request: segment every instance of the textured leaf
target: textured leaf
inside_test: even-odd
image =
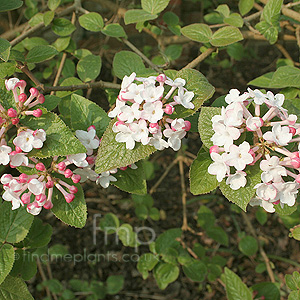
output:
[[[126,11],[124,18],[125,23],[126,25],[134,23],[143,22],[150,20],[156,19],[159,16],[156,14],[152,14],[147,12],[142,9],[133,9]]]
[[[143,9],[148,12],[152,14],[156,14],[159,13],[164,10],[167,6],[169,4],[170,0],[143,0],[141,1],[142,7]]]
[[[265,6],[263,10],[263,11],[262,15],[265,21],[271,24],[273,23],[274,17],[275,17],[280,14],[280,12],[283,2],[283,0],[269,0]]]
[[[38,118],[28,116],[21,120],[22,124],[34,130],[37,129],[44,129],[46,133],[46,141],[41,149],[33,149],[30,153],[30,155],[35,157],[44,158],[52,156],[63,156],[73,154],[81,153],[85,153],[86,149],[65,124],[56,114],[43,110],[43,115]]]
[[[295,87],[300,87],[300,69],[295,67],[289,66],[282,66],[277,69],[273,75],[270,85],[270,87],[274,88]]]
[[[66,79],[59,85],[61,86],[78,85],[83,84],[83,82],[79,79],[75,77],[70,77]],[[75,90],[73,91],[61,91],[56,93],[57,96],[63,98],[74,93],[78,93],[82,91],[79,90],[75,91]],[[66,101],[62,101],[61,104],[64,105],[64,102]]]
[[[212,175],[208,173],[208,168],[209,166],[212,162],[209,152],[199,152],[196,159],[193,162],[190,169],[190,189],[191,193],[195,195],[208,193],[215,189],[219,184],[217,180],[215,175]]]
[[[235,27],[231,26],[227,26],[217,30],[213,35],[210,42],[213,46],[217,47],[221,47],[229,45],[239,41],[243,40],[243,37],[240,31],[240,30]]]
[[[9,42],[7,40],[0,38],[0,59],[1,59],[6,62],[8,61],[10,54],[11,46]]]
[[[27,63],[39,63],[48,60],[52,58],[59,53],[53,46],[45,45],[40,45],[32,48],[28,53],[26,59]]]
[[[99,32],[104,27],[104,23],[103,19],[101,15],[95,12],[91,12],[91,13],[81,15],[79,18],[79,22],[81,26],[87,30],[94,32]]]
[[[256,296],[256,297],[260,297],[264,296],[265,298],[265,300],[280,300],[280,289],[277,283],[267,282],[264,282],[256,284],[255,285],[251,287],[251,290],[258,292]]]
[[[248,203],[254,197],[255,193],[255,191],[254,186],[259,183],[261,182],[261,171],[259,167],[259,164],[255,164],[254,166],[249,166],[244,170],[247,174],[247,183],[245,187],[241,187],[240,189],[236,190],[232,190],[229,185],[225,184],[225,179],[220,183],[220,187],[221,191],[226,198],[237,205],[242,209],[245,211]]]
[[[0,245],[0,284],[2,283],[10,272],[13,266],[15,257],[14,249],[12,245],[8,244],[4,244]]]
[[[290,229],[291,233],[291,237],[292,237],[297,240],[300,241],[300,225],[298,225],[294,226],[294,227]]]
[[[177,118],[185,118],[195,113],[201,106],[205,101],[211,98],[215,90],[213,86],[211,85],[203,74],[196,70],[192,69],[185,69],[180,71],[176,74],[176,78],[181,78],[185,79],[186,83],[185,88],[189,91],[194,92],[194,97],[192,101],[195,107],[194,109],[187,109],[180,105],[176,105],[174,115]]]
[[[193,24],[186,26],[181,29],[181,33],[185,36],[194,41],[205,43],[208,43],[210,40],[213,34],[209,26],[205,24]]]
[[[124,284],[124,277],[121,275],[112,275],[108,277],[106,281],[106,290],[109,295],[114,295],[116,294],[123,288]]]
[[[168,230],[163,233],[156,239],[155,244],[155,248],[157,252],[157,253],[161,254],[165,252],[168,248],[170,248],[179,244],[179,242],[175,239],[180,237],[182,233],[181,229],[177,228],[173,228]]]
[[[239,0],[239,6],[238,4],[239,10],[240,12],[242,16],[243,16],[249,12],[253,8],[254,4],[254,0]]]
[[[251,256],[256,254],[258,250],[258,245],[257,241],[254,237],[250,236],[244,236],[240,241],[238,246],[240,251],[244,254],[248,256]]]
[[[214,145],[213,144],[211,140],[210,140],[214,133],[211,120],[213,116],[221,114],[221,108],[215,107],[202,107],[200,114],[199,119],[198,127],[201,140],[204,145],[208,148],[209,148]]]
[[[75,31],[76,27],[71,23],[71,21],[64,18],[58,18],[53,21],[52,30],[54,33],[60,36],[68,36]]]
[[[62,99],[58,97],[53,95],[46,95],[45,98],[45,102],[41,105],[44,107],[49,111],[50,111],[57,107],[61,100]]]
[[[224,23],[237,27],[243,27],[244,22],[241,16],[237,13],[232,13],[231,15],[225,18],[224,19]]]
[[[111,37],[115,37],[117,38],[122,37],[126,38],[127,36],[123,28],[120,24],[115,23],[113,24],[109,24],[104,27],[101,32],[106,35]]]
[[[138,262],[137,267],[138,271],[142,274],[144,280],[148,278],[148,271],[150,271],[156,266],[160,259],[153,254],[151,253],[145,253],[143,254],[142,254]]]
[[[47,3],[48,6],[50,10],[54,11],[60,4],[61,0],[48,0]]]
[[[21,207],[15,210],[12,210],[12,206],[10,202],[4,201],[0,206],[0,242],[16,243],[21,241],[25,238],[28,233],[34,218],[32,215],[27,212],[25,207]]]
[[[207,273],[207,269],[205,265],[205,264],[200,261],[193,259],[192,262],[186,265],[183,265],[183,271],[185,275],[193,281],[197,282],[201,282],[204,280]]]
[[[0,12],[9,11],[14,10],[22,6],[23,5],[23,1],[17,0],[8,0],[10,1],[4,0],[0,0]]]
[[[80,79],[84,82],[90,81],[96,79],[100,73],[101,68],[102,64],[102,61],[100,56],[93,55],[89,55],[79,60],[79,61],[77,65],[77,72]]]
[[[54,187],[52,200],[53,204],[53,208],[51,209],[55,216],[68,225],[80,228],[84,227],[86,222],[87,216],[87,209],[82,188],[80,184],[73,184],[72,181],[69,181],[69,184],[74,185],[78,188],[78,192],[76,193],[75,198],[71,203],[67,203],[61,192]],[[68,181],[65,178],[64,181]]]
[[[153,147],[148,145],[145,146],[140,143],[135,143],[135,148],[131,150],[126,148],[126,143],[120,143],[115,140],[116,133],[112,132],[112,127],[116,120],[116,119],[111,121],[104,134],[100,145],[98,149],[98,153],[96,163],[96,167],[95,172],[99,173],[116,168],[123,167],[129,165],[149,156],[151,154],[157,150]]]
[[[4,80],[1,80],[0,93],[1,104],[6,110],[12,107],[12,108],[16,108],[16,104],[14,99],[13,92],[11,91],[7,91],[4,85]]]
[[[160,289],[164,290],[169,284],[173,282],[178,278],[179,274],[179,268],[175,265],[167,263],[160,263],[154,267],[154,276],[158,285]]]
[[[254,79],[248,83],[248,85],[252,85],[265,88],[269,88],[271,83],[274,72],[271,72],[267,73]]]
[[[255,27],[260,33],[264,35],[264,37],[271,43],[269,44],[273,44],[277,41],[278,37],[278,29],[271,24],[265,21],[261,21],[255,25]]]
[[[206,234],[211,238],[217,242],[223,245],[228,246],[229,241],[228,236],[224,230],[220,227],[216,226],[215,227],[211,227],[207,229],[206,230]]]

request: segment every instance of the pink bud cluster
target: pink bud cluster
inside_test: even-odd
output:
[[[224,100],[229,104],[226,108],[222,106],[221,115],[215,115],[211,120],[214,133],[211,139],[213,145],[210,149],[210,156],[214,162],[208,168],[209,173],[216,176],[219,183],[226,177],[226,182],[234,191],[246,186],[247,180],[247,173],[245,169],[247,165],[259,164],[262,172],[261,177],[261,182],[255,186],[256,196],[250,201],[250,205],[259,205],[269,212],[275,212],[275,205],[280,204],[282,208],[286,204],[292,207],[295,203],[297,194],[300,187],[300,124],[296,122],[298,116],[289,113],[283,106],[285,98],[283,94],[274,94],[269,91],[265,94],[258,90],[252,90],[248,87],[248,91],[242,94],[236,89],[232,89]],[[246,141],[238,142],[242,133],[246,133]],[[297,147],[297,151],[291,151],[286,148],[292,149],[292,144]],[[268,108],[266,113],[260,114],[264,107]]]
[[[191,102],[195,93],[188,91],[184,87],[186,83],[184,79],[180,78],[175,79],[174,81],[162,74],[156,77],[152,76],[145,78],[138,78],[134,72],[129,77],[125,76],[122,82],[120,93],[116,101],[116,106],[108,115],[112,118],[117,117],[118,121],[113,126],[112,130],[116,133],[116,142],[126,143],[126,149],[134,149],[136,141],[146,145],[151,145],[160,150],[170,147],[176,151],[180,150],[181,144],[181,139],[184,137],[191,126],[190,122],[180,118],[171,119],[175,105],[181,105],[188,109],[193,109],[195,105]],[[173,97],[173,102],[168,101],[174,93],[178,89],[177,95]],[[134,81],[138,82],[141,84],[134,83]]]

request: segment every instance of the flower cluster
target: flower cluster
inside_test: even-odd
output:
[[[195,93],[188,91],[184,87],[186,83],[184,79],[180,78],[175,79],[174,81],[162,74],[156,77],[152,76],[145,78],[137,78],[134,72],[129,77],[125,76],[122,82],[120,93],[116,101],[116,106],[108,115],[112,118],[117,117],[118,121],[113,126],[113,130],[116,134],[116,141],[126,143],[126,149],[134,149],[136,141],[146,145],[151,145],[160,150],[170,147],[176,151],[180,150],[181,140],[191,128],[190,122],[180,118],[171,119],[171,115],[173,114],[175,105],[181,105],[188,109],[193,109],[195,105],[191,102]],[[168,102],[169,98],[173,95],[177,88],[178,90],[177,96],[173,96],[173,102]],[[139,84],[133,82],[139,82]]]
[[[300,181],[300,148],[297,144],[300,140],[300,124],[296,123],[297,115],[289,114],[287,110],[282,107],[285,99],[283,94],[273,94],[270,90],[266,93],[248,88],[248,92],[242,94],[236,89],[232,89],[225,98],[228,107],[222,107],[221,115],[215,115],[211,120],[214,133],[211,139],[214,145],[210,149],[210,153],[213,163],[208,167],[208,172],[216,177],[220,183],[226,177],[226,184],[230,185],[231,189],[237,190],[247,184],[247,175],[246,166],[259,163],[261,171],[261,182],[255,186],[257,196],[250,201],[250,205],[259,205],[269,212],[275,212],[274,205],[280,204],[282,208],[285,204],[292,207],[295,203]]]

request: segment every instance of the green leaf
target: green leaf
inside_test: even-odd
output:
[[[212,126],[212,122],[211,120],[213,116],[222,114],[221,113],[221,108],[217,107],[202,107],[200,113],[198,127],[201,140],[204,145],[208,148],[209,148],[214,145],[213,144],[211,140],[211,138],[214,134],[215,133],[213,130]]]
[[[22,43],[26,49],[30,51],[32,49],[37,46],[48,45],[50,44],[44,39],[39,37],[33,37],[31,38],[26,38]]]
[[[83,82],[87,82],[96,79],[100,73],[101,68],[102,64],[102,61],[100,56],[92,55],[88,55],[90,56],[86,56],[80,60],[79,61],[77,65],[77,72],[79,77]]]
[[[112,213],[108,213],[100,220],[100,224],[99,225],[102,231],[103,231],[108,234],[111,234],[116,232],[120,225],[120,222],[117,216]]]
[[[180,105],[177,105],[173,116],[177,118],[185,118],[195,113],[201,106],[205,101],[211,98],[214,93],[215,89],[208,81],[204,75],[198,71],[194,69],[185,69],[180,71],[176,74],[176,78],[180,78],[185,79],[186,83],[185,88],[189,91],[194,92],[194,97],[192,101],[194,105],[194,109],[187,109]]]
[[[138,218],[142,220],[146,220],[148,216],[148,208],[144,205],[137,205],[135,209],[135,213]]]
[[[5,280],[0,286],[0,296],[1,300],[34,300],[34,299],[29,292],[26,285],[22,279],[10,276],[7,276]]]
[[[53,11],[60,5],[61,1],[62,0],[48,0],[47,3],[49,9]]]
[[[55,14],[53,11],[50,11],[46,12],[43,16],[43,21],[45,25],[46,26],[47,26],[51,23],[54,18]]]
[[[83,97],[76,94],[71,95],[71,123],[73,130],[84,130],[86,131],[89,126],[93,125],[95,126],[98,137],[101,137],[109,124],[110,120],[105,111],[95,103]]]
[[[247,182],[246,186],[241,188],[237,190],[232,190],[229,185],[226,184],[224,179],[220,184],[220,187],[221,191],[226,198],[237,205],[242,209],[245,211],[248,203],[253,197],[255,193],[255,191],[254,186],[259,183],[261,182],[261,171],[259,167],[259,164],[257,164],[253,166],[248,166],[245,171],[247,174]]]
[[[229,300],[252,300],[253,298],[251,293],[247,286],[243,283],[239,276],[227,268],[225,266],[225,276],[226,292],[228,299]]]
[[[31,27],[33,27],[39,24],[44,22],[44,18],[42,13],[38,13],[34,15],[29,21],[30,22],[28,22]]]
[[[215,227],[211,227],[207,229],[206,230],[206,234],[211,238],[217,242],[223,245],[228,246],[229,241],[227,233],[220,227],[216,226]]]
[[[135,148],[131,150],[126,148],[126,143],[120,143],[115,140],[116,133],[112,132],[112,126],[116,121],[115,119],[111,121],[104,134],[102,140],[98,149],[98,152],[95,171],[100,174],[100,173],[116,168],[127,166],[149,156],[151,154],[157,150],[153,147],[148,145],[145,146],[140,143],[136,143]]]
[[[257,241],[254,237],[250,236],[244,236],[240,241],[238,246],[240,251],[244,254],[248,256],[252,256],[256,254],[258,250],[258,245]]]
[[[139,56],[133,52],[129,51],[120,51],[114,56],[113,65],[113,69],[114,73],[118,78],[123,79],[124,75],[130,76],[133,72],[137,73],[142,72],[146,69],[142,60],[140,56]]]
[[[59,85],[61,86],[78,85],[83,84],[83,82],[79,79],[75,77],[70,77],[66,79]],[[71,94],[76,93],[75,89],[74,91],[65,91],[57,92],[56,95],[61,98],[63,98]],[[62,101],[61,104],[63,105],[65,101]],[[76,91],[79,92],[79,90]]]
[[[273,24],[273,22],[274,18],[278,16],[280,13],[283,2],[283,0],[269,0],[265,6],[263,10],[263,11],[262,15],[265,21],[271,24]]]
[[[67,36],[71,35],[76,28],[75,25],[72,24],[71,21],[64,18],[58,18],[53,21],[52,30],[54,33],[60,36]]]
[[[120,24],[114,23],[113,24],[109,24],[104,27],[101,32],[106,35],[112,37],[118,38],[122,37],[126,38],[127,36],[123,28]]]
[[[297,205],[295,205],[291,207],[286,204],[285,203],[283,208],[282,209],[281,205],[276,205],[274,206],[276,213],[282,216],[285,216],[290,215],[297,210]]]
[[[102,30],[104,26],[104,22],[102,16],[99,14],[95,12],[90,12],[92,13],[85,14],[80,16],[79,19],[80,26],[87,30],[94,32],[98,32]]]
[[[142,9],[133,9],[126,11],[124,18],[125,23],[126,25],[134,23],[144,22],[150,20],[156,19],[159,16],[156,14],[152,14],[147,12]]]
[[[218,6],[215,10],[221,14],[225,17],[229,17],[230,14],[230,10],[227,4],[222,4]]]
[[[144,280],[148,278],[148,271],[150,271],[156,266],[159,261],[159,258],[155,255],[151,253],[143,253],[139,259],[137,266],[138,271],[142,274]]]
[[[0,241],[3,242],[13,243],[17,243],[21,241],[25,238],[28,233],[34,218],[32,215],[27,212],[25,207],[21,207],[15,210],[13,210],[10,202],[4,201],[0,206]]]
[[[10,272],[13,266],[15,258],[15,255],[13,246],[9,244],[4,244],[0,245],[0,284],[2,283]]]
[[[208,229],[214,225],[215,221],[215,217],[213,212],[211,209],[204,205],[201,205],[197,213],[197,223],[203,228]]]
[[[179,18],[174,12],[170,11],[166,11],[168,12],[164,13],[163,18],[164,22],[168,25],[170,26],[174,26],[178,25],[179,21]]]
[[[284,66],[278,68],[273,75],[270,85],[270,87],[276,88],[293,87],[300,87],[300,69],[295,67],[289,66]]]
[[[73,154],[81,153],[85,153],[86,149],[65,124],[56,114],[47,111],[43,109],[43,115],[38,118],[28,116],[21,120],[22,124],[34,130],[37,129],[44,129],[46,133],[46,141],[41,149],[33,149],[30,153],[31,156],[42,158],[46,158],[52,156],[63,156]]]
[[[40,46],[36,46],[29,51],[26,58],[27,63],[39,63],[48,60],[52,58],[59,53],[53,46],[45,45],[38,45]]]
[[[179,274],[179,268],[176,266],[172,264],[166,263],[160,263],[154,267],[154,276],[157,283],[160,289],[164,290],[169,284],[173,282],[178,278]]]
[[[248,83],[248,85],[252,85],[265,88],[269,88],[271,83],[274,72],[271,72],[267,73],[254,79]]]
[[[253,285],[251,288],[252,291],[256,291],[257,292],[256,297],[258,298],[264,296],[264,299],[267,300],[280,300],[280,293],[279,284],[270,282],[264,282]]]
[[[258,207],[258,208],[255,214],[256,216],[257,221],[263,226],[267,221],[268,219],[268,215],[266,211],[261,207]]]
[[[241,16],[237,13],[233,13],[228,17],[224,18],[224,23],[237,27],[243,27],[244,22]]]
[[[242,16],[246,15],[253,7],[254,5],[254,0],[239,0],[239,5],[238,3],[239,10]]]
[[[243,40],[243,37],[240,31],[240,30],[235,27],[231,26],[227,26],[217,30],[213,35],[210,42],[213,46],[217,47],[221,47],[229,45],[239,41]]]
[[[10,54],[11,46],[9,42],[7,40],[0,38],[0,59],[1,59],[6,62],[8,61]]]
[[[44,107],[49,111],[50,111],[57,107],[61,100],[62,99],[58,97],[53,95],[45,95],[45,102],[41,105]]]
[[[195,41],[203,43],[208,43],[212,37],[213,34],[209,26],[205,24],[192,24],[181,28],[181,33],[185,36],[194,41]]]
[[[136,248],[139,244],[137,238],[137,233],[133,231],[133,229],[131,225],[129,224],[123,224],[117,229],[117,233],[119,238],[122,242],[124,246],[128,247],[134,247]]]
[[[255,25],[255,27],[260,33],[264,35],[264,37],[271,43],[269,44],[273,44],[277,41],[278,37],[278,29],[271,24],[265,21],[261,21]]]
[[[286,285],[287,285],[289,289],[293,290],[297,290],[298,289],[296,280],[295,280],[293,276],[289,274],[286,274],[285,277]]]
[[[145,174],[143,167],[143,165],[140,161],[135,164],[139,167],[136,169],[132,169],[129,167],[125,170],[120,170],[115,174],[112,175],[118,180],[115,182],[113,182],[113,184],[122,190],[130,193],[137,194],[146,194],[147,192],[147,188]]]
[[[180,237],[182,232],[181,229],[177,228],[173,228],[166,231],[159,236],[155,242],[155,248],[157,252],[157,253],[161,254],[165,252],[167,249],[175,246],[179,244],[179,242],[175,239]]]
[[[291,233],[291,237],[292,237],[297,240],[300,241],[300,225],[298,225],[294,226],[294,227],[290,229]]]
[[[165,49],[164,53],[169,59],[170,60],[174,60],[178,59],[181,55],[183,47],[182,46],[182,45],[177,44],[175,45],[170,45]]]
[[[66,49],[69,45],[71,40],[71,37],[69,36],[65,37],[63,37],[57,38],[55,42],[52,44],[57,50],[57,51],[61,52]]]
[[[156,14],[162,12],[168,5],[170,1],[171,0],[143,0],[141,1],[142,7],[143,9],[148,12],[152,14]]]
[[[54,187],[52,200],[53,204],[53,208],[51,209],[55,216],[68,225],[73,226],[79,228],[83,228],[85,225],[87,217],[87,209],[82,188],[80,184],[73,184],[71,180],[69,180],[69,184],[74,185],[78,188],[78,192],[76,193],[75,198],[71,203],[67,203],[61,192],[56,188]],[[67,181],[66,179],[63,180]]]
[[[124,283],[124,277],[121,275],[111,275],[113,276],[109,276],[106,281],[106,289],[108,294],[110,295],[114,295],[116,294],[123,289]]]
[[[212,162],[209,152],[204,152],[204,153],[199,151],[197,157],[193,162],[190,169],[190,189],[191,193],[195,195],[208,193],[215,189],[219,184],[215,176],[208,173],[208,168],[209,166]]]
[[[201,282],[204,280],[207,273],[207,269],[205,265],[205,264],[200,261],[193,259],[192,262],[186,265],[183,265],[183,271],[185,275],[193,281],[197,282]]]
[[[23,5],[23,1],[17,0],[9,0],[11,1],[4,0],[0,0],[0,12],[9,11],[17,9]]]

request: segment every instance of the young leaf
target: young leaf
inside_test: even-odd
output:
[[[142,8],[149,13],[154,14],[160,13],[162,11],[166,8],[170,1],[171,0],[141,0]]]
[[[79,18],[79,22],[81,26],[87,30],[94,32],[98,32],[102,30],[104,26],[104,22],[102,16],[99,14],[95,12],[91,12],[91,13],[81,15]]]
[[[104,134],[98,150],[98,153],[96,163],[96,167],[95,172],[100,173],[116,168],[127,166],[149,156],[151,154],[157,150],[153,147],[148,145],[145,146],[140,143],[136,143],[135,148],[131,150],[126,148],[126,143],[120,143],[115,140],[116,133],[112,132],[112,126],[116,121],[115,119],[111,121]]]
[[[235,27],[231,26],[227,26],[217,30],[213,35],[210,42],[213,46],[217,47],[221,47],[229,45],[239,41],[243,40],[243,37],[240,31],[240,30]]]
[[[215,176],[208,173],[208,168],[209,166],[212,162],[209,152],[204,152],[204,153],[199,151],[197,157],[193,162],[190,169],[190,189],[191,193],[195,195],[208,193],[215,189],[219,184]]]
[[[75,196],[75,198],[71,203],[67,203],[64,197],[60,191],[54,187],[52,200],[53,204],[53,208],[51,209],[55,216],[68,225],[73,226],[79,228],[83,228],[85,225],[87,217],[87,209],[82,188],[80,184],[74,184],[79,189]],[[70,180],[69,184],[73,184]]]
[[[4,201],[0,206],[0,241],[3,242],[13,243],[17,243],[21,241],[25,238],[28,233],[34,218],[32,215],[27,212],[25,207],[21,207],[15,210],[13,210],[10,202]]]
[[[46,26],[47,26],[51,23],[54,18],[55,14],[53,11],[47,11],[43,16],[43,21],[45,25]]]
[[[258,250],[258,245],[257,241],[254,237],[250,236],[244,236],[240,241],[238,246],[240,251],[244,254],[248,256],[251,256],[256,254]]]
[[[283,2],[283,0],[269,0],[265,6],[262,13],[264,20],[270,24],[273,24],[274,18],[276,18],[280,13]]]
[[[239,5],[238,3],[239,10],[242,16],[244,16],[246,14],[253,8],[254,4],[254,0],[239,0]]]
[[[109,295],[114,295],[118,293],[119,291],[123,289],[124,283],[124,277],[121,275],[112,275],[108,277],[106,281],[106,290]]]
[[[173,228],[168,230],[163,233],[156,239],[155,244],[155,248],[157,252],[157,253],[162,254],[169,248],[173,247],[179,244],[179,242],[175,239],[180,237],[182,233],[181,229],[175,228]]]
[[[0,0],[0,12],[9,11],[17,9],[23,5],[23,1],[17,0],[12,0],[6,1],[2,0],[1,2]]]
[[[232,13],[231,15],[225,18],[224,19],[224,23],[237,27],[243,27],[244,22],[241,16],[237,13]]]
[[[193,281],[197,282],[201,282],[204,280],[207,273],[207,268],[204,263],[195,259],[193,259],[189,264],[185,265],[183,265],[183,271],[185,275]]]
[[[2,283],[10,272],[13,266],[15,258],[15,254],[13,246],[9,244],[4,244],[0,245],[0,284]]]
[[[224,230],[220,227],[216,226],[212,227],[211,227],[206,230],[206,234],[211,238],[217,242],[223,245],[228,246],[229,241],[228,236]]]
[[[84,130],[86,131],[89,126],[94,125],[96,128],[96,132],[99,138],[102,136],[110,121],[110,119],[106,113],[103,109],[93,102],[83,97],[76,94],[71,95],[71,123],[73,130]]]
[[[252,85],[265,88],[271,88],[272,77],[273,77],[274,72],[270,72],[268,73],[267,73],[254,79],[248,83],[248,85]]]
[[[52,58],[59,53],[53,46],[45,45],[40,45],[32,48],[28,53],[26,58],[26,62],[29,63],[39,63],[48,60]]]
[[[204,24],[193,24],[186,26],[181,29],[181,33],[185,36],[194,41],[200,42],[203,43],[208,43],[210,40],[213,34],[212,31],[208,25]]]
[[[79,60],[79,61],[77,65],[77,72],[79,77],[83,82],[87,82],[96,79],[100,73],[101,68],[102,64],[102,61],[100,56],[93,55],[89,55]]]
[[[49,111],[50,111],[56,108],[61,101],[61,98],[58,97],[53,95],[45,95],[45,102],[41,105],[44,107]]]
[[[104,27],[101,32],[106,35],[112,37],[118,38],[122,37],[126,38],[127,36],[123,28],[120,24],[115,23],[113,24],[109,24]]]
[[[124,18],[125,23],[126,25],[134,23],[144,22],[150,20],[156,19],[159,16],[156,14],[152,14],[145,11],[141,9],[133,9],[126,11]]]
[[[278,37],[278,29],[271,24],[265,21],[261,21],[255,25],[255,27],[260,33],[264,35],[264,37],[271,43],[269,44],[273,44],[277,41]]]
[[[266,300],[270,299],[275,300],[280,300],[280,292],[279,283],[266,282],[262,282],[257,284],[256,284],[251,287],[251,290],[257,292],[256,297],[260,297],[264,296]],[[299,300],[299,299],[300,298],[296,299]]]
[[[227,268],[225,266],[225,276],[226,292],[228,299],[229,300],[252,300],[253,298],[251,293],[247,286],[243,283],[239,276]]]
[[[164,290],[169,284],[173,282],[178,278],[179,274],[179,268],[175,265],[167,263],[162,263],[162,262],[155,266],[154,271],[154,276],[158,285],[160,289]]]
[[[11,46],[9,42],[7,40],[0,38],[0,59],[1,59],[6,62],[8,61],[10,54]]]
[[[289,66],[282,66],[277,69],[273,75],[272,79],[270,83],[270,87],[274,88],[295,87],[300,87],[300,69],[295,67]]]
[[[142,274],[144,280],[148,278],[148,271],[150,271],[156,266],[159,261],[159,258],[153,254],[151,253],[143,253],[138,262],[137,267],[138,271]]]
[[[75,25],[72,24],[71,21],[64,18],[58,18],[53,21],[52,30],[54,33],[60,36],[68,36],[76,29]]]
[[[61,0],[48,0],[47,2],[48,8],[52,11],[54,11],[60,4]]]
[[[81,153],[85,153],[86,149],[65,124],[56,114],[47,111],[43,109],[43,114],[41,117],[37,118],[30,116],[28,116],[21,120],[22,124],[34,130],[37,129],[44,129],[46,133],[46,141],[41,149],[33,149],[30,153],[30,155],[35,157],[44,158],[52,156],[63,156],[73,154]]]

